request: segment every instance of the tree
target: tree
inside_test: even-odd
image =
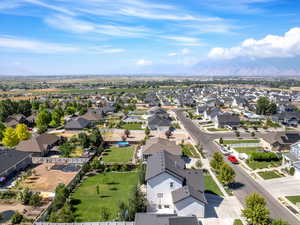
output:
[[[91,134],[90,136],[89,134],[89,140],[92,148],[93,147],[94,149],[98,149],[96,148],[100,147],[101,144],[103,144],[103,138],[99,130],[98,129],[94,129]]]
[[[31,135],[29,131],[28,132],[28,127],[24,124],[19,124],[16,126],[16,130],[15,130],[18,137],[20,141],[29,139]]]
[[[26,205],[28,205],[32,196],[32,191],[28,188],[26,188],[24,189],[18,193],[17,199],[23,204]]]
[[[235,131],[235,133],[236,137],[240,137],[240,132],[239,131]]]
[[[128,138],[130,134],[130,132],[127,128],[124,132],[124,133],[126,136]]]
[[[255,132],[251,132],[251,136],[254,137],[255,137]]]
[[[168,139],[172,136],[172,132],[169,130],[168,129],[165,133],[165,135],[167,138]]]
[[[68,142],[67,142],[63,143],[63,144],[59,146],[60,153],[63,157],[67,157],[68,158],[72,152],[74,148],[74,146]]]
[[[243,215],[246,219],[248,223],[258,225],[265,225],[269,224],[269,211],[266,207],[266,203],[265,199],[258,194],[256,193],[254,193],[247,196],[246,201],[246,205],[244,209],[242,211],[242,217]]]
[[[222,144],[224,143],[222,136],[219,140],[219,143]]]
[[[21,223],[23,219],[23,215],[21,214],[17,211],[18,212],[15,212],[11,218],[11,223],[14,224],[20,224]]]
[[[51,114],[51,120],[49,124],[50,127],[54,127],[54,128],[58,127],[61,123],[61,117],[59,113],[57,111],[53,111]]]
[[[47,110],[43,110],[39,112],[36,118],[36,124],[39,131],[39,133],[41,133],[45,132],[48,128],[49,124],[51,121],[51,115]]]
[[[256,107],[256,113],[260,115],[268,115],[275,114],[277,110],[277,107],[275,103],[270,102],[268,98],[266,97],[260,97],[257,102]]]
[[[18,105],[17,109],[17,113],[22,114],[27,117],[31,115],[32,111],[32,106],[29,100],[20,100],[17,105]]]
[[[84,148],[88,148],[90,144],[90,142],[88,136],[87,137],[86,133],[80,133],[78,136],[79,141],[82,147]]]
[[[38,193],[33,193],[29,201],[29,205],[34,206],[36,207],[41,205],[42,201],[42,198],[40,194]]]
[[[203,165],[201,161],[202,160],[197,160],[195,165],[196,165],[197,168],[201,168]]]
[[[220,168],[223,164],[224,162],[222,154],[218,152],[216,152],[213,154],[213,158],[210,162],[210,166],[218,172]]]
[[[275,219],[273,220],[272,221],[271,225],[291,225],[287,222],[283,221],[279,219],[280,220]]]
[[[149,136],[151,132],[149,128],[147,126],[145,130],[145,135],[148,136]]]
[[[220,167],[219,176],[220,180],[223,184],[227,186],[229,184],[233,182],[234,182],[235,174],[235,173],[232,167],[225,163],[222,163],[224,164]]]
[[[18,136],[16,132],[13,128],[9,127],[10,128],[6,128],[4,132],[2,142],[4,146],[8,147],[12,147],[16,146],[19,142],[19,140]]]
[[[101,221],[108,221],[110,217],[111,216],[110,211],[108,208],[104,207],[102,207],[100,211],[100,215]]]
[[[4,134],[4,132],[6,128],[4,124],[4,122],[3,124],[0,120],[0,142],[3,138]]]

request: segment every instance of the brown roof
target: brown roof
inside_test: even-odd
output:
[[[145,145],[144,147],[143,145],[143,155],[152,155],[161,151],[164,150],[174,155],[180,155],[182,154],[181,147],[177,145],[176,144],[175,142],[162,138],[150,138],[152,139],[148,139]]]
[[[31,138],[31,139],[20,142],[16,147],[17,150],[29,152],[38,152],[38,153],[42,152],[46,152],[48,146],[54,144],[60,140],[60,138],[54,135],[50,134],[41,134],[41,135],[34,137]]]
[[[82,117],[83,118],[90,121],[94,121],[103,119],[103,116],[100,114],[98,114],[94,112],[89,112],[85,113]]]

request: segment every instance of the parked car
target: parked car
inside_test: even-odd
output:
[[[226,155],[230,155],[231,152],[227,149],[223,147],[221,147],[220,150],[222,153],[222,154]]]
[[[230,162],[234,164],[238,164],[239,163],[237,158],[235,156],[231,155],[230,154],[227,158]]]

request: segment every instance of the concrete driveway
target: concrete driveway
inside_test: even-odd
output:
[[[237,198],[234,196],[227,197],[223,198],[219,196],[211,194],[207,194],[204,196],[206,196],[208,203],[205,210],[205,218],[212,218],[233,219],[240,218],[242,206],[241,205]]]
[[[300,195],[300,179],[299,179],[292,177],[285,177],[281,178],[277,178],[268,180],[259,181],[260,184],[270,193],[275,197],[277,198],[283,196],[289,196]]]

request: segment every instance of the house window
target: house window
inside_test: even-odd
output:
[[[157,198],[163,198],[163,193],[158,193],[157,196]]]
[[[158,208],[161,209],[162,209],[162,207],[159,203]]]
[[[168,205],[164,205],[164,208],[170,208],[170,206]]]
[[[170,182],[170,188],[173,188],[174,186],[174,182]]]

